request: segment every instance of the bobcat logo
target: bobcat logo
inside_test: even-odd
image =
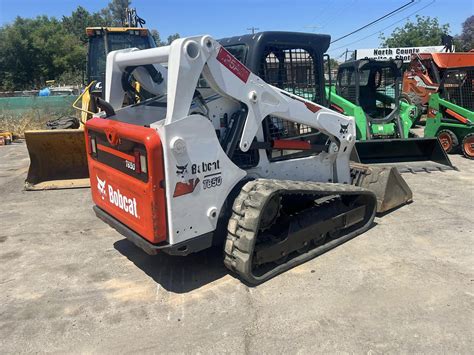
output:
[[[348,133],[348,128],[349,124],[346,125],[340,124],[340,133],[343,134]]]
[[[182,175],[182,177],[184,177],[183,175],[187,173],[188,172],[187,167],[189,163],[185,165],[180,166],[182,165],[176,165],[177,171],[176,169],[176,174],[178,175]]]
[[[106,182],[105,180],[101,180],[96,174],[97,182],[97,187],[101,195],[102,200],[104,200],[106,195],[106,190],[105,186]]]

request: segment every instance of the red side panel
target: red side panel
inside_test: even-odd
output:
[[[164,166],[162,146],[158,133],[153,129],[105,119],[93,118],[86,123],[85,132],[87,144],[88,162],[91,184],[92,197],[95,204],[102,209],[150,242],[155,244],[166,240],[167,235],[166,212],[166,200],[164,186]],[[147,166],[142,166],[144,160],[140,161],[140,156],[145,157]]]

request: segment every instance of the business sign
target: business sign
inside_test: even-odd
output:
[[[446,52],[445,46],[427,46],[423,47],[412,47],[390,48],[357,49],[355,52],[355,59],[375,59],[380,60],[401,59],[405,62],[410,62],[412,54],[429,53],[433,53]]]

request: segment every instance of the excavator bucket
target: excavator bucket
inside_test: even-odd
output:
[[[83,129],[60,129],[56,130],[43,130],[25,131],[25,138],[30,160],[30,165],[27,177],[25,183],[25,190],[43,190],[86,187],[90,186],[87,162],[84,133]]]
[[[351,166],[352,184],[361,187],[365,188],[371,191],[376,195],[377,201],[377,213],[382,214],[408,203],[412,201],[413,195],[411,190],[401,175],[395,167],[372,166],[358,163],[351,162]]]
[[[428,172],[433,171],[456,170],[437,138],[410,138],[408,139],[385,139],[361,141],[356,142],[356,149],[353,149],[351,160],[353,161],[376,166],[385,166],[396,167],[399,172],[412,172],[414,173],[423,171]]]

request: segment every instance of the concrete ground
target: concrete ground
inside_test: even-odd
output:
[[[29,160],[23,143],[0,148],[0,353],[32,352],[207,353],[318,353],[325,352],[386,353],[471,353],[474,348],[474,215],[474,163],[458,155],[450,156],[460,172],[404,174],[414,193],[414,202],[378,219],[374,228],[344,245],[254,288],[249,288],[227,272],[222,263],[221,249],[213,249],[183,258],[164,255],[148,256],[94,216],[89,189],[34,192],[22,191]]]

